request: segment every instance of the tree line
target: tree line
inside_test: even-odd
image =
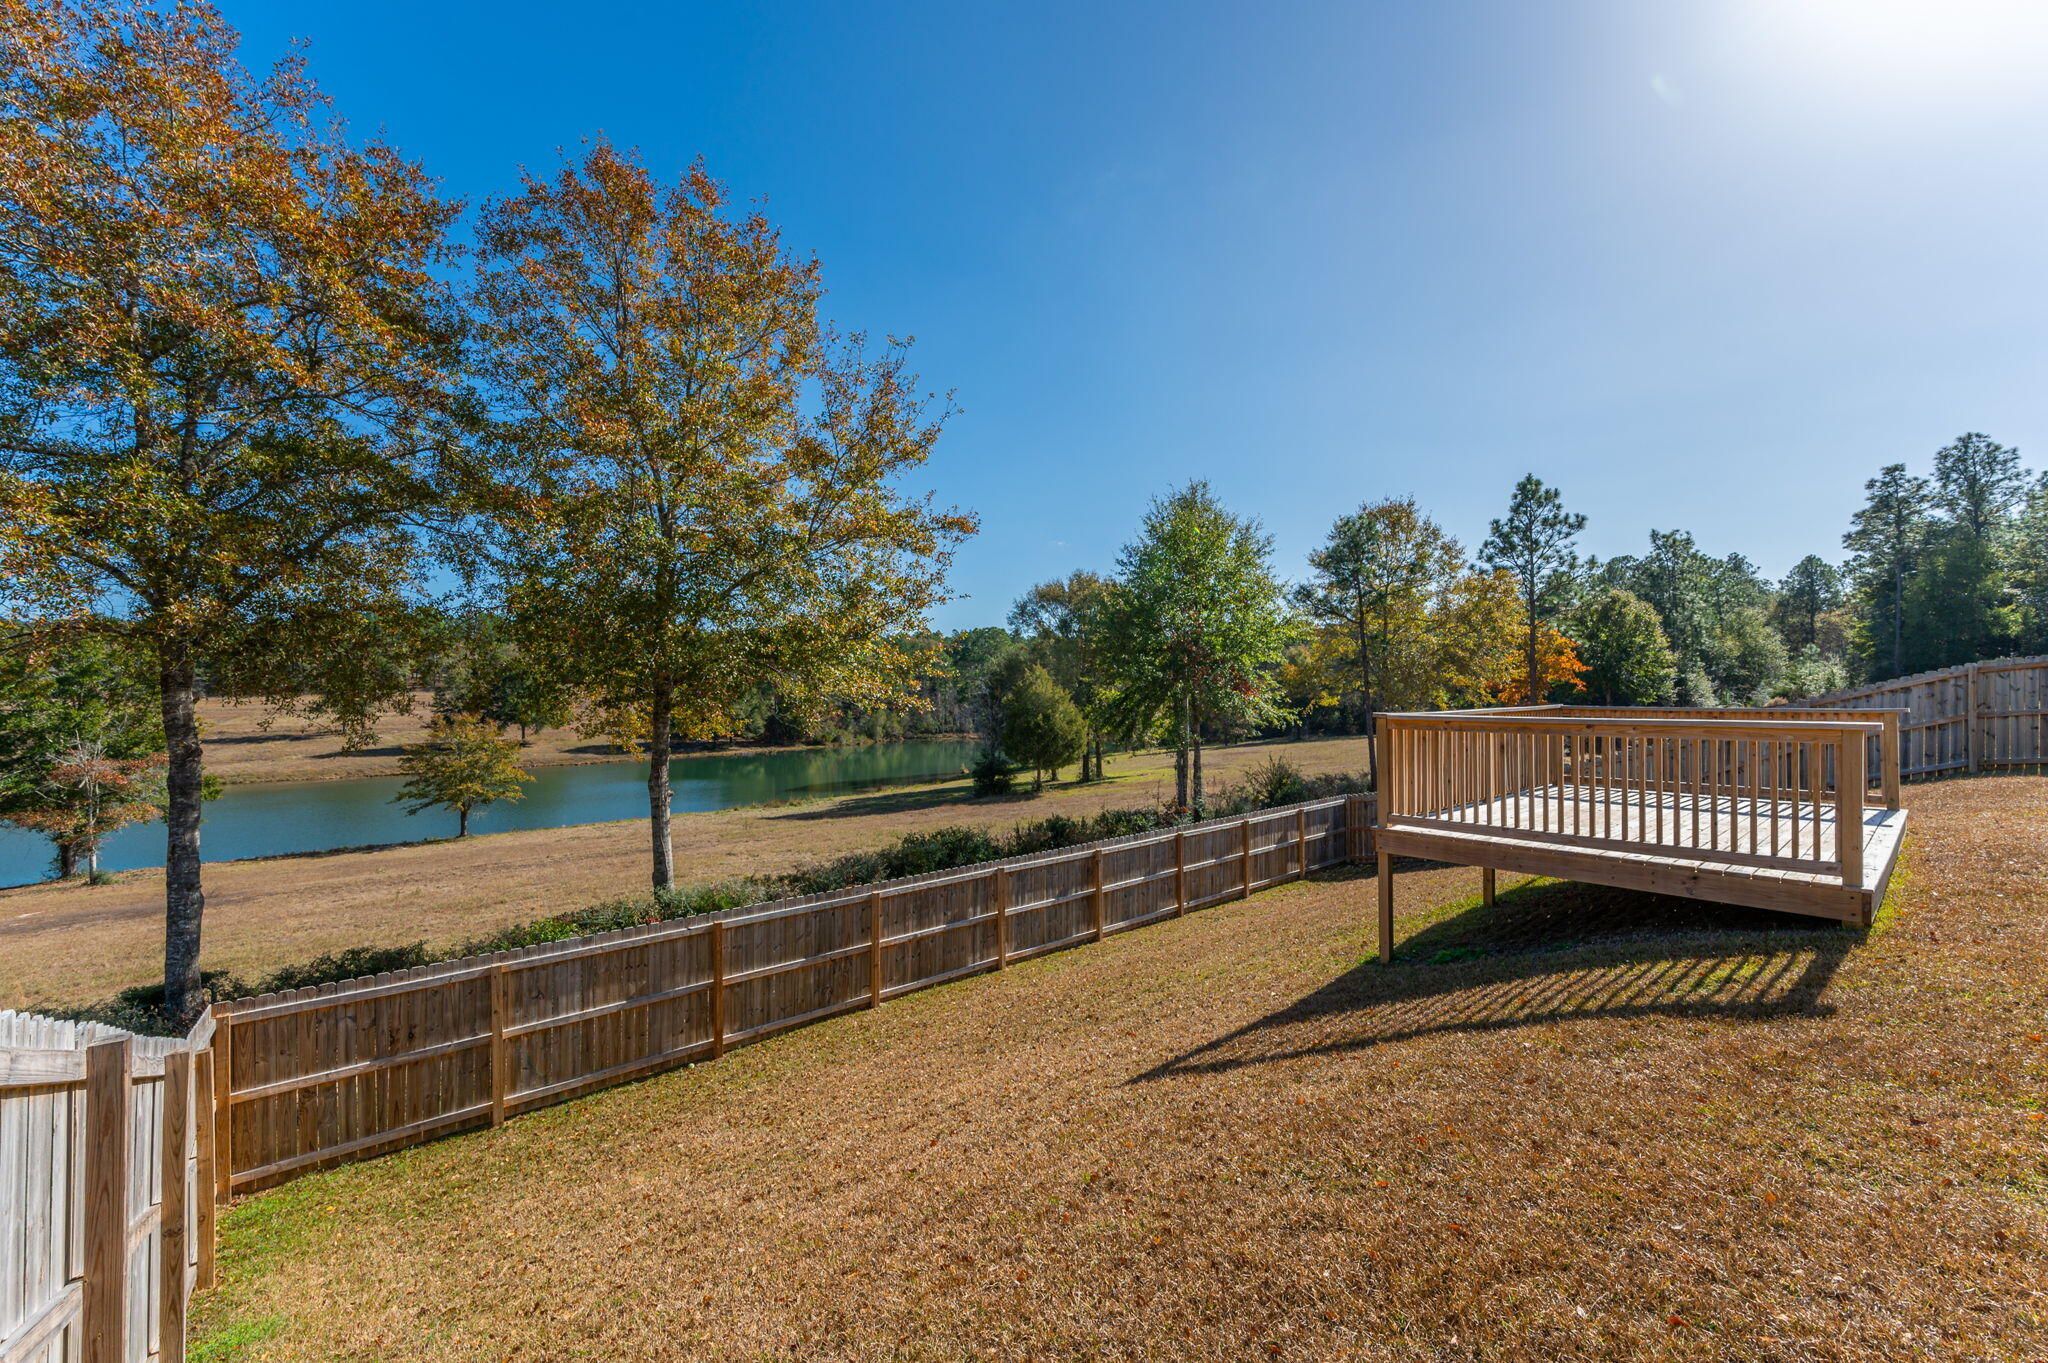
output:
[[[1758,706],[2009,653],[2048,652],[2048,473],[2027,471],[2015,450],[1969,432],[1934,453],[1929,477],[1889,464],[1869,481],[1836,560],[1810,553],[1774,582],[1740,553],[1711,554],[1686,530],[1650,530],[1645,551],[1603,559],[1578,552],[1587,519],[1533,474],[1521,479],[1474,554],[1407,496],[1372,501],[1337,519],[1296,583],[1282,581],[1258,523],[1233,515],[1199,482],[1157,502],[1111,578],[1084,572],[1031,589],[1012,610],[1008,628],[962,632],[949,643],[951,666],[982,699],[983,788],[999,788],[1012,765],[1047,772],[1079,762],[1083,779],[1100,776],[1103,746],[1160,743],[1177,751],[1176,803],[1201,811],[1203,742],[1292,731],[1370,734],[1375,712],[1575,699],[1617,705]]]

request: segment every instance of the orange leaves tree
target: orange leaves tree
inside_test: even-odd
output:
[[[432,427],[455,337],[437,272],[453,207],[437,200],[422,172],[379,141],[352,146],[295,59],[258,78],[239,65],[234,32],[203,2],[163,11],[131,0],[0,0],[0,554],[5,610],[43,630],[118,632],[153,653],[167,746],[165,1011],[181,1022],[200,1007],[202,745],[193,712],[198,670],[240,670],[251,689],[267,689],[258,662],[285,662],[274,687],[295,693],[320,676],[319,659],[347,660],[413,583],[412,518],[436,501]],[[372,698],[350,694],[335,703],[359,716]]]
[[[636,158],[598,140],[581,159],[482,211],[476,300],[486,400],[492,408],[494,528],[487,553],[523,651],[583,698],[585,728],[646,743],[654,888],[673,887],[668,756],[674,738],[720,733],[749,689],[766,678],[800,709],[836,697],[875,705],[908,691],[911,635],[941,596],[951,549],[976,522],[900,489],[898,480],[927,460],[947,411],[918,390],[898,341],[870,351],[859,336],[837,340],[820,320],[817,263],[794,259],[760,211],[737,211],[700,164],[671,186],[658,185]]]

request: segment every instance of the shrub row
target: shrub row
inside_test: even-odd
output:
[[[1169,827],[1203,818],[1232,817],[1268,808],[1369,789],[1361,775],[1306,776],[1276,756],[1219,790],[1199,813],[1183,814],[1164,808],[1107,809],[1086,817],[1054,815],[1015,824],[1007,831],[970,826],[952,826],[902,835],[881,849],[847,854],[786,873],[750,876],[619,898],[516,925],[454,943],[356,947],[285,966],[262,976],[246,978],[227,972],[205,972],[204,981],[214,998],[231,998],[296,989],[723,910],[785,897],[800,896],[1033,854]],[[140,1033],[163,1033],[161,984],[128,989],[99,1004],[59,1015],[102,1022]]]

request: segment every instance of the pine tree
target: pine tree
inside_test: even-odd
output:
[[[1059,770],[1082,756],[1089,733],[1080,711],[1044,667],[1035,664],[1028,666],[1004,699],[1002,751],[1034,771],[1034,790],[1042,789],[1044,773],[1050,772],[1057,779]]]
[[[1520,589],[1525,617],[1524,677],[1526,690],[1535,694],[1539,683],[1541,633],[1569,605],[1578,560],[1573,545],[1586,524],[1585,515],[1564,511],[1561,494],[1530,473],[1517,483],[1506,518],[1491,521],[1489,536],[1480,550],[1483,563],[1512,573]]]
[[[1902,675],[1905,670],[1905,592],[1907,579],[1917,565],[1928,533],[1932,492],[1926,480],[1908,473],[1906,464],[1889,464],[1865,484],[1866,503],[1852,518],[1852,527],[1842,541],[1852,553],[1851,572],[1855,582],[1859,637],[1873,679]]]

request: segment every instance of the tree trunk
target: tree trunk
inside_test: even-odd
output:
[[[1198,729],[1192,735],[1191,782],[1194,808],[1198,815],[1206,815],[1206,798],[1203,765],[1203,748]]]
[[[160,699],[168,751],[166,815],[167,849],[165,873],[166,901],[164,972],[164,1010],[170,1023],[181,1030],[190,1026],[204,1005],[199,966],[204,900],[202,886],[200,835],[203,752],[195,712],[195,674],[188,648],[173,641],[159,647]]]
[[[1179,705],[1175,731],[1176,757],[1175,763],[1176,781],[1176,807],[1184,811],[1190,808],[1189,762],[1190,728],[1187,702],[1184,698]]]
[[[669,761],[672,744],[672,690],[663,683],[655,688],[651,700],[648,752],[649,763],[648,782],[652,855],[652,888],[665,891],[675,888],[671,831],[671,794]]]
[[[1533,705],[1542,703],[1542,699],[1538,694],[1538,653],[1539,625],[1535,613],[1535,604],[1533,598],[1529,602],[1529,618],[1525,658],[1525,704]]]
[[[1893,610],[1894,621],[1891,676],[1896,677],[1903,675],[1902,631],[1903,619],[1903,554],[1894,554],[1894,587]]]
[[[459,827],[458,832],[458,838],[465,838],[468,834],[469,809],[461,806],[458,810]]]
[[[1355,618],[1361,677],[1361,698],[1364,710],[1364,729],[1367,751],[1367,777],[1369,788],[1377,792],[1377,755],[1374,687],[1368,647],[1365,615],[1362,606]]]
[[[54,840],[57,856],[59,879],[68,879],[77,874],[78,860],[78,848],[71,840]]]

